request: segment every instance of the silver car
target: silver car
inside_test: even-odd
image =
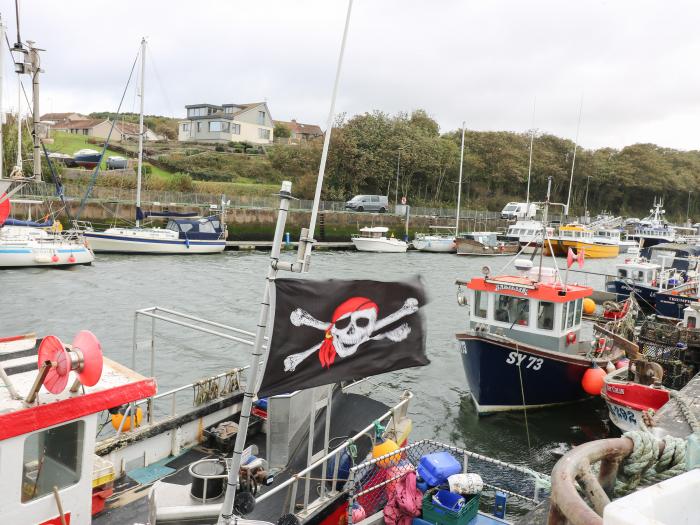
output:
[[[387,196],[373,195],[357,195],[345,203],[345,208],[348,209],[360,212],[367,211],[385,213],[388,209],[388,200]]]

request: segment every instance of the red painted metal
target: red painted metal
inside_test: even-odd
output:
[[[500,276],[484,278],[472,278],[466,285],[470,289],[520,297],[527,297],[543,301],[563,303],[592,295],[593,289],[590,287],[571,284],[567,284],[565,295],[563,285],[559,283],[538,283],[526,277],[516,276]]]
[[[106,499],[113,495],[114,491],[112,486],[104,488],[94,488],[92,495],[92,503],[91,514],[94,516],[104,510]]]
[[[81,330],[74,338],[72,344],[74,349],[80,349],[83,355],[83,370],[77,374],[81,383],[86,386],[93,386],[97,384],[101,376],[103,368],[103,355],[100,342],[94,334],[87,330]]]
[[[11,206],[10,199],[6,198],[6,193],[3,193],[0,197],[0,199],[4,199],[0,203],[0,225],[3,225],[5,221],[9,215],[11,210]]]
[[[7,439],[76,419],[127,403],[153,396],[157,390],[155,379],[149,378],[134,382],[95,392],[85,394],[54,402],[18,410],[0,415],[0,440]]]
[[[608,380],[605,386],[605,394],[610,402],[636,410],[644,411],[650,409],[657,411],[670,400],[670,393],[666,390],[631,382]]]
[[[50,520],[39,523],[38,525],[62,525],[61,515],[60,517],[60,515],[55,518],[50,519]],[[65,514],[64,512],[64,517],[66,525],[70,525],[70,522],[71,516],[70,512],[66,512]]]
[[[70,371],[70,364],[65,347],[61,340],[55,336],[51,335],[44,338],[38,349],[38,368],[41,369],[44,364],[48,361],[51,365],[44,381],[44,386],[50,393],[57,394],[62,393],[68,383],[68,375]]]

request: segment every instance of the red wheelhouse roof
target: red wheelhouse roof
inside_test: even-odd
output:
[[[553,283],[536,282],[527,277],[519,276],[499,276],[495,277],[474,277],[466,284],[469,289],[519,297],[526,297],[542,301],[563,303],[590,296],[594,290],[590,287],[573,284],[567,284],[565,292],[563,285],[559,282]]]

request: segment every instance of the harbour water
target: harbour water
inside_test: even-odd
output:
[[[403,254],[371,254],[352,252],[318,252],[313,255],[311,272],[302,278],[322,278],[396,280],[415,274],[422,275],[431,300],[426,309],[428,329],[427,343],[430,366],[385,374],[374,379],[383,386],[396,392],[409,388],[415,395],[411,410],[414,420],[414,438],[436,438],[500,459],[529,466],[541,472],[549,472],[561,453],[581,442],[608,436],[611,430],[604,405],[599,399],[549,410],[528,412],[527,418],[519,412],[478,418],[471,404],[454,334],[465,327],[466,309],[457,306],[455,280],[479,275],[483,266],[488,264],[496,274],[511,258],[474,258],[415,252]],[[4,311],[0,323],[0,337],[33,331],[40,335],[54,334],[69,342],[78,330],[89,329],[99,337],[107,357],[129,365],[131,361],[134,310],[157,305],[254,331],[269,255],[261,252],[227,252],[222,255],[187,257],[100,255],[93,266],[61,270],[37,269],[5,270],[0,275]],[[160,392],[249,362],[249,348],[158,323],[157,330],[156,374]],[[144,343],[138,354],[137,369],[145,373],[150,365],[145,348],[150,342],[150,324],[143,323],[139,338]],[[585,271],[613,273],[615,260],[587,260]],[[572,273],[568,279],[602,288],[602,278]]]

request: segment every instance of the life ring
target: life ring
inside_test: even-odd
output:
[[[567,346],[570,345],[574,344],[576,341],[576,333],[574,332],[570,332],[566,334],[566,342]]]

